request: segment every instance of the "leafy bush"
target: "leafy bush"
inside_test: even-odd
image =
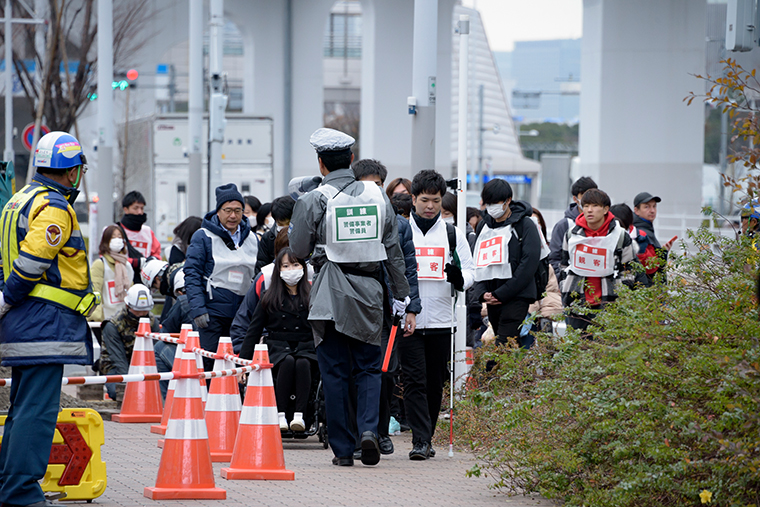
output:
[[[760,328],[754,278],[760,256],[749,239],[718,238],[701,229],[690,235],[696,253],[671,258],[670,281],[647,289],[623,290],[619,299],[596,315],[592,340],[581,340],[575,331],[562,338],[539,334],[537,346],[529,351],[506,348],[483,348],[476,356],[471,387],[458,404],[455,431],[470,443],[479,461],[469,474],[491,474],[496,480],[495,486],[513,494],[537,492],[570,505],[621,506],[717,505],[722,506],[760,506]],[[497,364],[490,372],[484,368],[488,360]]]

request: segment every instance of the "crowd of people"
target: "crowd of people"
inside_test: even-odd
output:
[[[121,221],[104,229],[97,259],[92,266],[92,283],[104,299],[89,319],[102,322],[100,373],[127,373],[139,317],[150,315],[152,328],[177,333],[187,323],[199,332],[203,349],[216,350],[220,336],[231,336],[235,352],[250,360],[256,343],[267,342],[274,368],[279,424],[283,431],[303,432],[314,422],[307,405],[317,377],[322,379],[330,444],[338,465],[352,465],[355,459],[371,465],[394,450],[389,431],[392,419],[412,431],[411,460],[425,460],[435,456],[432,440],[441,409],[444,386],[449,376],[452,329],[457,326],[453,303],[460,293],[468,305],[467,344],[476,348],[492,339],[497,345],[530,348],[535,342],[535,331],[551,331],[558,318],[587,336],[595,311],[616,298],[618,284],[646,286],[653,283],[675,238],[661,245],[653,231],[659,197],[643,192],[633,198],[633,209],[622,203],[614,206],[591,178],[582,177],[572,185],[572,202],[549,236],[542,213],[527,202],[515,199],[509,182],[495,178],[483,186],[479,208],[468,207],[464,234],[456,225],[458,200],[442,175],[433,170],[420,170],[413,179],[395,178],[386,185],[388,171],[379,160],[352,160],[353,137],[331,129],[319,129],[312,137],[321,178],[308,178],[291,193],[262,204],[255,196],[243,196],[232,182],[216,189],[216,207],[202,218],[190,216],[175,228],[172,244],[164,250],[146,223],[144,196],[135,191],[125,194]],[[176,345],[158,341],[154,344],[159,371],[171,371]],[[385,373],[379,370],[394,323],[400,330]],[[166,298],[160,318],[151,314],[154,294]],[[111,388],[108,394],[119,400],[121,393]],[[212,369],[212,361],[204,359],[204,368]]]
[[[403,422],[413,433],[409,459],[424,461],[437,455],[432,443],[449,369],[452,332],[457,325],[466,326],[468,345],[476,347],[492,338],[497,345],[530,348],[535,343],[534,331],[550,331],[559,317],[588,337],[594,312],[615,299],[621,282],[633,288],[659,282],[675,238],[661,244],[653,229],[660,198],[644,191],[633,197],[633,210],[625,204],[611,204],[609,196],[586,176],[572,185],[572,201],[548,239],[544,216],[528,202],[515,199],[510,184],[497,178],[484,184],[479,208],[467,207],[465,230],[456,226],[458,202],[441,173],[420,169],[412,180],[397,177],[386,184],[388,171],[379,160],[353,160],[353,137],[324,127],[310,136],[320,175],[290,185],[291,193],[262,204],[255,196],[243,196],[233,182],[215,189],[215,207],[203,217],[189,217],[175,227],[172,242],[163,249],[147,222],[145,197],[135,190],[123,196],[121,220],[103,229],[95,262],[89,265],[83,238],[71,206],[88,166],[77,139],[64,132],[49,133],[40,140],[34,161],[37,172],[32,183],[15,194],[2,211],[2,291],[0,295],[0,352],[3,364],[13,366],[13,391],[0,459],[0,501],[24,506],[40,499],[34,476],[42,476],[49,448],[30,442],[51,442],[57,408],[55,382],[40,381],[62,375],[62,364],[91,364],[93,351],[86,319],[94,322],[102,353],[94,368],[102,374],[127,374],[139,319],[148,316],[153,329],[173,333],[188,323],[199,333],[202,348],[215,352],[220,336],[231,336],[236,354],[249,359],[257,343],[268,343],[273,368],[280,429],[302,433],[315,420],[307,402],[317,379],[321,378],[329,439],[335,465],[377,465],[381,455],[395,452],[390,435],[391,421]],[[171,371],[176,346],[160,341],[154,344],[159,371]],[[35,448],[35,467],[14,464],[7,456],[19,448]],[[454,300],[466,297],[467,322],[456,323]],[[393,327],[398,330],[386,373],[380,369]],[[165,299],[160,316],[154,309],[154,296]],[[38,428],[29,434],[13,430],[14,425]],[[109,396],[118,400],[123,393],[109,388]]]

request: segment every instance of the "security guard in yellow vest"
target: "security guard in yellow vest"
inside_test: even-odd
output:
[[[32,182],[14,195],[4,208],[0,217],[0,252],[2,256],[2,291],[0,295],[0,354],[2,365],[12,367],[11,405],[6,420],[0,456],[0,503],[5,506],[45,505],[44,495],[38,482],[46,473],[60,402],[60,386],[64,364],[91,364],[93,357],[92,340],[85,317],[99,301],[98,295],[92,293],[85,243],[72,205],[87,168],[85,156],[78,140],[66,132],[51,132],[40,139],[33,159],[37,171]]]

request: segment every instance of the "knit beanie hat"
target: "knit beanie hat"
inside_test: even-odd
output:
[[[238,191],[237,186],[233,183],[230,183],[217,187],[215,191],[216,197],[216,212],[226,203],[232,201],[239,201],[244,208],[245,205],[242,194]]]

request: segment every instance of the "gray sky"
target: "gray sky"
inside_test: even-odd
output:
[[[579,38],[582,34],[582,0],[462,0],[465,6],[477,8],[481,14],[492,51],[512,51],[514,41]]]

